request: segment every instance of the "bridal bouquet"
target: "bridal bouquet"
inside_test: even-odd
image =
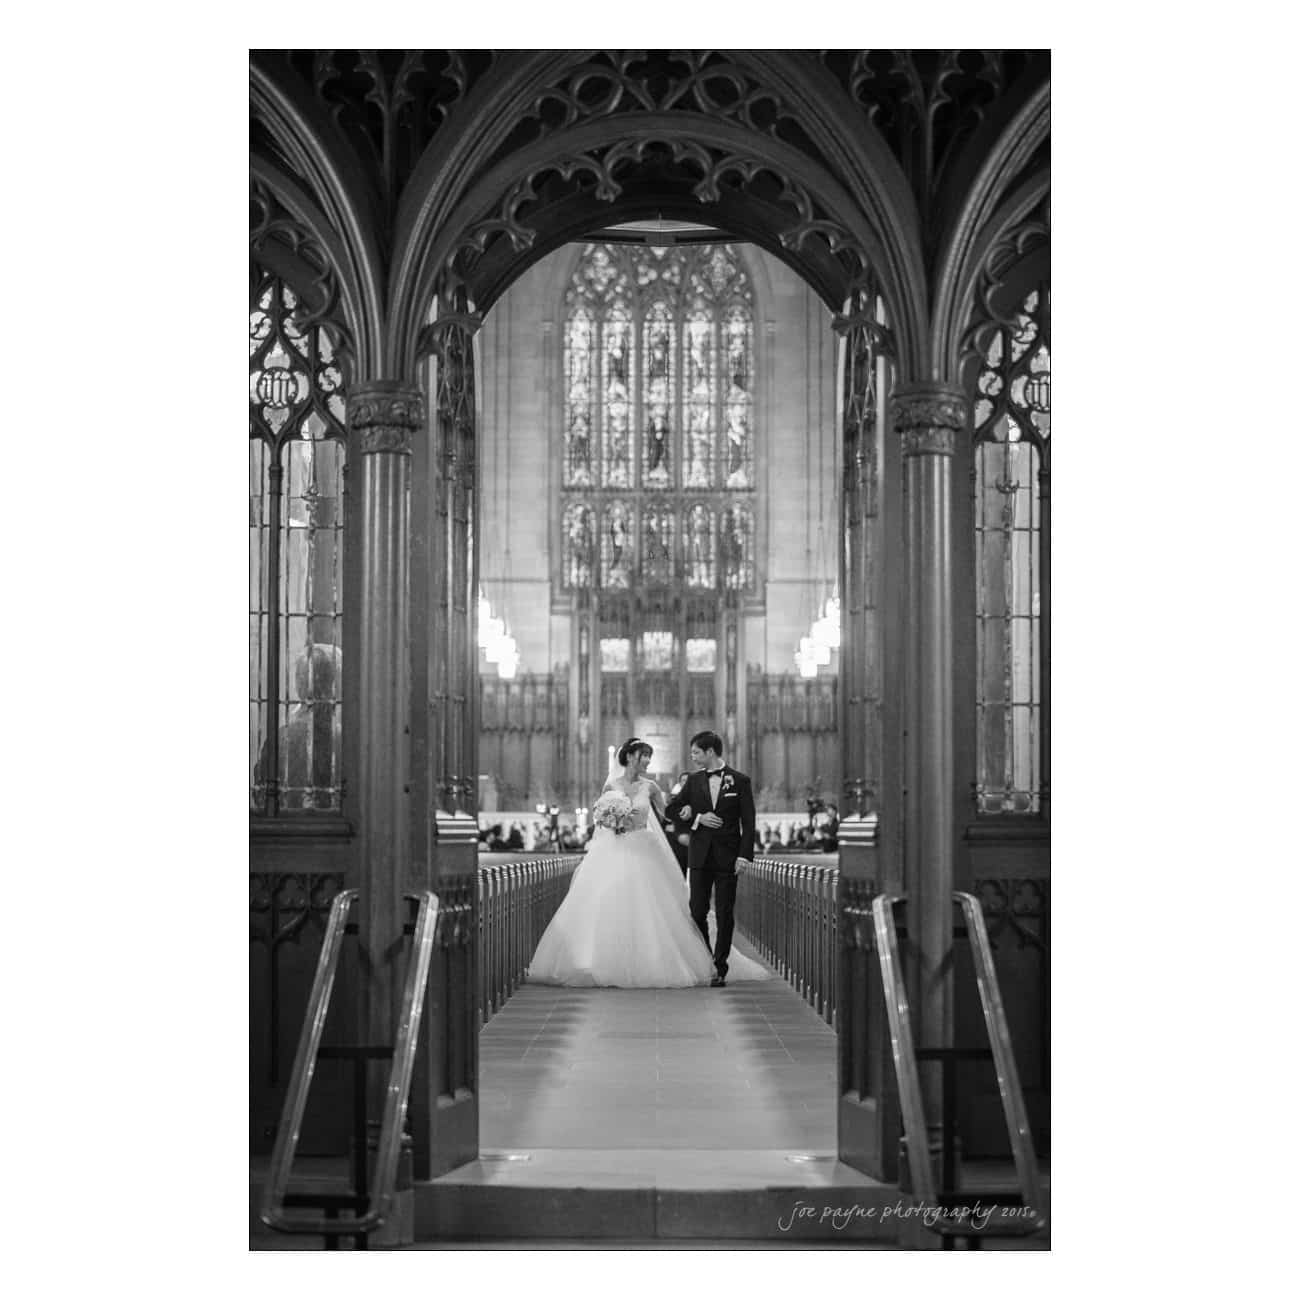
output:
[[[597,799],[592,810],[592,818],[595,826],[611,829],[616,834],[622,834],[631,829],[633,814],[631,799],[620,792],[611,790],[604,793]]]

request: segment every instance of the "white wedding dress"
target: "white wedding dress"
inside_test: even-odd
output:
[[[528,982],[576,987],[662,988],[708,984],[714,974],[712,955],[690,915],[681,872],[659,824],[651,818],[650,781],[640,780],[630,787],[620,778],[605,785],[626,795],[632,800],[634,829],[620,835],[604,827],[595,829],[584,859],[573,874],[568,892],[540,940],[527,973]],[[733,940],[727,971],[728,982],[771,978],[767,968],[736,951]]]

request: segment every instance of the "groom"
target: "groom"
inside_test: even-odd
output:
[[[712,731],[701,731],[690,739],[690,757],[697,769],[665,807],[666,818],[690,825],[688,853],[691,914],[708,945],[709,941],[707,918],[712,894],[717,924],[717,943],[712,949],[716,971],[711,986],[724,988],[734,924],[734,906],[739,872],[752,864],[755,835],[755,809],[750,778],[722,763],[723,740]]]

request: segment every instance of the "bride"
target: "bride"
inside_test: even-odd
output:
[[[712,954],[690,914],[679,867],[652,811],[662,817],[666,800],[655,781],[644,774],[654,748],[635,736],[620,748],[603,790],[624,794],[632,804],[632,829],[620,834],[606,827],[597,827],[563,901],[542,936],[528,970],[528,982],[543,984],[655,988],[708,984],[714,973]],[[729,981],[769,979],[767,968],[732,950]]]

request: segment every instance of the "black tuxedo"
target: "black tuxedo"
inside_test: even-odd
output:
[[[674,825],[691,826],[688,853],[691,913],[707,944],[709,940],[707,921],[711,895],[717,921],[717,943],[711,948],[718,973],[725,977],[734,926],[734,906],[737,884],[736,859],[753,860],[756,822],[752,786],[749,776],[723,765],[716,806],[713,800],[708,771],[692,772],[682,789],[666,805],[666,815]],[[715,811],[723,824],[713,829],[696,824],[700,814]],[[692,811],[688,823],[679,823],[679,815],[686,806]]]

